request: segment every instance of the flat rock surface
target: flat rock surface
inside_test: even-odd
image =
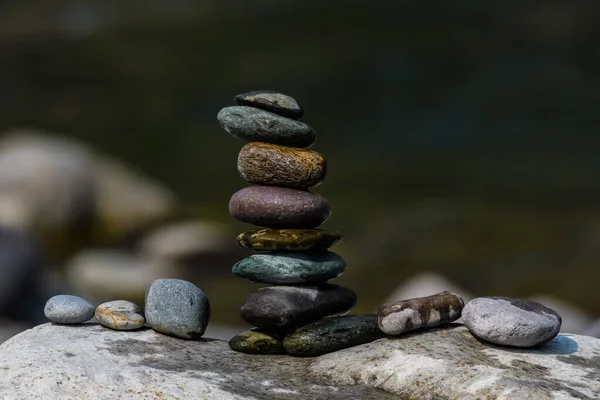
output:
[[[397,394],[406,399],[433,400],[468,399],[495,400],[513,399],[524,400],[565,399],[600,399],[600,340],[589,337],[562,333],[553,340],[537,349],[510,349],[480,342],[471,335],[465,326],[452,323],[446,327],[384,339],[318,357],[309,367],[313,376],[328,379],[339,385],[351,384],[375,387]]]
[[[134,332],[111,331],[96,324],[77,326],[63,326],[44,324],[15,336],[0,346],[0,399],[138,399],[142,398],[189,399],[357,399],[482,399],[595,399],[600,397],[600,340],[583,336],[562,334],[539,349],[507,349],[481,343],[471,336],[466,328],[457,324],[424,332],[416,332],[395,338],[384,339],[314,358],[298,358],[289,356],[249,355],[232,351],[225,341],[214,340],[186,341],[160,334],[148,329]]]
[[[214,400],[231,399],[326,399],[331,400],[362,399],[397,399],[398,397],[376,389],[357,386],[340,387],[309,378],[307,368],[313,358],[300,359],[287,356],[249,355],[232,351],[225,341],[206,339],[199,341],[188,341],[166,336],[148,329],[134,332],[112,331],[93,323],[76,327],[45,324],[19,334],[0,346],[0,398],[4,400],[21,399],[190,399]]]

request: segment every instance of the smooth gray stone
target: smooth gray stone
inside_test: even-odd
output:
[[[147,323],[155,330],[170,335],[187,339],[200,339],[204,333],[210,319],[210,306],[207,296],[196,286],[190,282],[178,279],[157,279],[147,288],[145,304],[145,315]]]
[[[294,119],[302,118],[303,110],[297,100],[290,96],[275,91],[265,90],[260,91],[253,91],[236,95],[234,98],[235,103],[239,105],[255,107]]]
[[[93,305],[86,300],[80,297],[71,295],[57,295],[50,298],[45,305],[44,312],[46,318],[52,322],[62,324],[77,324],[85,322],[89,320],[94,316],[95,308]]]
[[[233,106],[224,108],[218,113],[217,118],[222,128],[230,134],[244,140],[253,142],[254,141],[270,143],[294,147],[305,148],[310,146],[316,141],[316,133],[309,125],[271,112],[252,107],[244,106]]]
[[[318,320],[327,316],[346,313],[356,305],[357,295],[351,290],[341,286],[330,284],[322,284],[311,286],[272,286],[259,289],[249,294],[244,301],[241,307],[240,312],[242,319],[252,326],[269,329],[275,328],[285,330],[289,330]]]
[[[255,282],[278,284],[297,284],[323,282],[340,276],[346,269],[346,264],[340,256],[332,252],[299,253],[289,252],[275,252],[263,254],[254,254],[240,261],[233,266],[233,273],[240,278]]]
[[[462,314],[464,323],[469,329],[473,335],[485,341],[500,345],[519,347],[531,347],[546,343],[554,338],[559,333],[562,321],[560,316],[553,310],[537,302],[503,297],[482,297],[471,300],[464,308]]]

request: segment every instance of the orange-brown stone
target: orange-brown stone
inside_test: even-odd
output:
[[[240,151],[238,157],[238,170],[241,176],[248,182],[262,185],[277,186],[302,189],[315,186],[324,181],[326,174],[326,160],[322,155],[314,151],[298,148],[260,142],[252,142],[245,145]]]

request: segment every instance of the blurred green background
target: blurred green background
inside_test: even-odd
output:
[[[323,227],[342,231],[345,241],[334,249],[348,261],[348,272],[336,281],[355,290],[360,298],[356,312],[371,312],[407,278],[424,271],[436,271],[475,295],[529,296],[539,293],[553,294],[593,315],[600,315],[600,269],[600,116],[596,109],[600,101],[600,1],[417,2],[413,1],[194,1],[190,0],[0,1],[0,129],[31,128],[62,134],[124,161],[173,190],[179,200],[177,213],[191,219],[223,223],[230,229],[232,244],[236,234],[250,228],[227,215],[229,196],[247,184],[236,173],[237,152],[243,143],[222,131],[215,118],[221,108],[233,104],[233,95],[252,90],[275,89],[295,97],[305,108],[304,120],[318,131],[315,150],[325,155],[329,164],[328,180],[314,190],[329,199],[334,213]],[[198,265],[192,280],[210,295],[216,322],[238,323],[237,310],[245,295],[257,285],[237,281],[230,273],[230,262]],[[126,235],[92,238],[89,245],[124,246]],[[78,245],[56,258],[55,264],[65,261],[83,246]]]

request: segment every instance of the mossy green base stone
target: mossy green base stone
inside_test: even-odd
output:
[[[241,333],[230,339],[229,344],[230,348],[236,351],[251,354],[281,354],[285,353],[282,341],[283,335],[276,332],[257,328],[254,328],[245,332]]]
[[[386,336],[379,328],[376,314],[364,314],[362,315],[354,315],[334,317],[330,317],[302,327],[290,333],[284,338],[283,343],[285,351],[292,355],[299,356],[316,356],[371,342]]]
[[[324,251],[337,244],[342,240],[342,236],[339,232],[326,230],[314,229],[258,229],[244,232],[237,237],[237,242],[241,247],[248,248],[258,251]]]
[[[332,252],[308,253],[280,252],[255,254],[236,263],[233,267],[233,274],[240,278],[255,282],[275,284],[299,284],[323,282],[338,277],[346,270],[346,264],[340,256]]]

